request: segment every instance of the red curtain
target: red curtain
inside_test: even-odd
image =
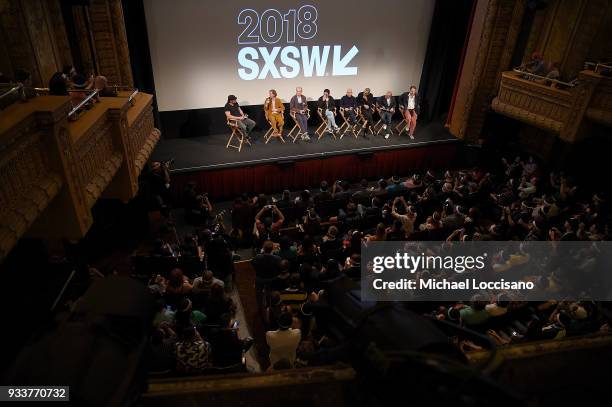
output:
[[[266,164],[224,169],[209,170],[172,174],[174,196],[179,199],[186,183],[195,182],[200,192],[208,192],[213,199],[229,199],[239,196],[242,192],[275,193],[287,188],[293,191],[317,186],[323,180],[330,182],[337,180],[347,180],[356,182],[363,178],[374,179],[398,174],[402,176],[410,175],[415,170],[422,171],[432,168],[452,166],[460,143],[453,143],[379,152],[364,157],[355,154],[326,158],[301,160],[288,165]]]

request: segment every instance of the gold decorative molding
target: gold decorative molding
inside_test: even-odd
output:
[[[459,77],[460,84],[468,82],[468,86],[461,86],[465,94],[462,104],[455,103],[455,109],[461,111],[458,115],[452,114],[452,120],[450,124],[451,132],[456,136],[468,142],[475,142],[479,137],[485,116],[490,107],[501,77],[501,72],[507,69],[510,62],[521,24],[527,0],[483,0],[478,2],[477,8],[486,6],[486,14],[483,20],[481,33],[479,37],[470,36],[468,48],[477,44],[478,50],[471,72],[464,70]],[[472,33],[480,27],[473,27]]]
[[[23,235],[41,238],[66,238],[74,240],[84,237],[93,222],[91,208],[101,196],[127,201],[138,193],[138,176],[160,136],[159,131],[153,127],[152,96],[141,92],[131,104],[126,96],[103,98],[73,122],[68,123],[67,118],[71,105],[68,97],[44,96],[10,106],[0,114],[0,175],[4,181],[0,186],[0,262]]]
[[[52,152],[47,147],[47,139],[52,136],[47,127],[37,120],[40,116],[35,114],[37,109],[66,112],[68,107],[67,98],[55,98],[55,100],[43,100],[38,103],[31,102],[9,106],[0,116],[0,177],[3,181],[0,185],[0,261],[6,257],[10,250],[48,206],[58,194],[63,185],[61,174],[53,164]]]
[[[467,123],[465,140],[469,142],[476,142],[480,134],[485,117],[490,108],[492,100],[496,93],[501,73],[508,69],[511,56],[510,52],[514,50],[518,31],[520,27],[526,4],[526,0],[513,1],[509,0],[498,0],[496,8],[491,11],[492,15],[491,30],[489,40],[486,48],[482,48],[484,64],[474,92],[474,99]]]
[[[86,134],[81,137],[75,146],[75,150],[78,176],[81,183],[85,185],[84,190],[87,206],[90,209],[110,182],[120,166],[122,161],[122,157],[113,144],[111,132],[111,123],[108,119],[107,114],[99,118],[97,122],[90,126]]]
[[[50,77],[64,65],[71,62],[68,42],[60,9],[59,0],[43,0],[37,1],[15,0],[0,0],[0,41],[4,50],[0,54],[0,70],[12,77],[16,68],[22,68],[28,70],[31,74],[33,86],[47,86]]]
[[[524,79],[517,72],[503,72],[497,97],[492,102],[492,109],[499,113],[558,135],[564,141],[574,143],[584,135],[579,131],[585,117],[605,125],[612,123],[612,79],[603,77],[591,71],[582,71],[579,75],[578,85],[568,90],[562,90]]]
[[[110,83],[122,85],[133,86],[133,81],[122,8],[120,0],[92,0],[88,10],[88,14],[91,22],[91,35],[93,39],[99,74],[106,76],[109,79]]]
[[[555,89],[523,79],[516,72],[503,72],[498,94],[491,103],[494,111],[554,133],[560,134],[572,106],[572,94],[566,91]]]

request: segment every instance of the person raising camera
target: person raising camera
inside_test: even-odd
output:
[[[272,238],[278,236],[279,231],[284,223],[285,217],[279,208],[275,205],[264,205],[255,216],[255,232],[256,236],[259,241],[268,240],[276,240]]]
[[[198,194],[195,182],[189,182],[186,186],[183,195],[183,204],[185,212],[185,221],[189,224],[196,226],[203,226],[210,227],[211,216],[213,209],[212,205],[206,193],[202,194]]]

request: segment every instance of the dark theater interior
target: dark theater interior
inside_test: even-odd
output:
[[[0,403],[149,407],[230,406],[348,407],[414,405],[543,407],[612,405],[608,370],[612,364],[612,115],[612,0],[233,0],[0,0],[0,304],[4,314],[0,355]]]

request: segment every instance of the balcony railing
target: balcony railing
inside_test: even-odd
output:
[[[35,109],[27,109],[25,104],[13,104],[0,114],[0,143],[1,147],[0,160],[0,176],[2,180],[0,184],[0,260],[6,255],[15,243],[57,196],[64,183],[60,167],[52,151],[52,145],[47,138],[48,134],[40,126],[40,119],[45,118],[44,113],[38,119],[33,113]],[[65,103],[65,111],[69,107]]]
[[[83,237],[93,222],[91,208],[100,197],[114,198],[126,201],[137,195],[138,177],[161,134],[153,125],[152,96],[133,90],[120,91],[117,97],[97,98],[94,91],[74,109],[68,96],[39,96],[22,103],[12,104],[0,113],[0,174],[4,182],[0,185],[0,263],[20,237],[26,234],[31,237],[79,239]],[[70,120],[76,113],[79,109],[78,120]],[[91,104],[91,109],[81,110],[86,104]]]
[[[493,109],[497,112],[554,133],[560,133],[566,118],[572,106],[572,94],[568,91],[554,88],[525,79],[518,72],[503,72],[499,94],[493,101]]]
[[[492,103],[493,110],[501,114],[553,133],[558,134],[564,141],[575,142],[580,136],[578,131],[583,118],[588,116],[588,108],[592,106],[601,106],[603,110],[612,113],[607,85],[599,86],[606,82],[607,78],[602,83],[602,76],[592,71],[581,71],[575,84],[541,77],[536,78],[530,77],[526,79],[526,73],[518,71],[502,72],[499,91]],[[595,110],[591,112],[593,117],[606,116]],[[548,86],[552,83],[560,87]]]

